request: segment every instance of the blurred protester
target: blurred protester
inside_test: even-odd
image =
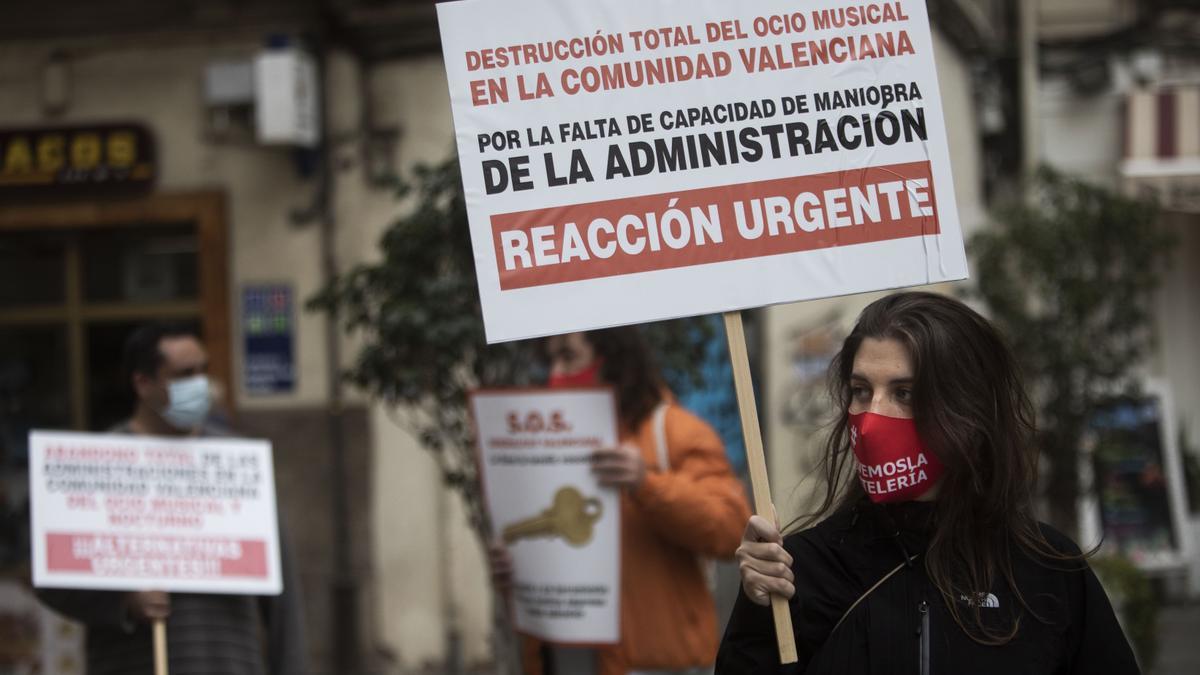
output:
[[[305,675],[306,669],[298,582],[281,527],[281,562],[285,590],[278,596],[262,596],[168,593],[160,591],[124,592],[42,589],[37,593],[45,604],[86,625],[88,675],[150,675],[154,672],[151,624],[156,619],[167,620],[169,671],[172,675]],[[171,437],[228,437],[229,432],[209,421],[212,392],[206,372],[209,358],[199,338],[185,327],[151,323],[134,331],[125,344],[124,371],[136,394],[134,415],[112,431],[124,434]]]
[[[997,329],[957,299],[913,291],[888,296],[867,306],[830,367],[830,391],[839,415],[826,444],[823,500],[816,513],[800,524],[813,526],[782,538],[776,524],[757,515],[750,519],[737,554],[743,584],[717,659],[717,675],[897,673],[1133,674],[1139,669],[1108,598],[1078,547],[1066,536],[1034,518],[1033,489],[1037,483],[1034,417],[1013,356]],[[772,593],[789,598],[799,663],[780,667],[769,601]]]
[[[621,489],[621,612],[620,642],[612,647],[589,649],[557,647],[524,636],[522,650],[524,670],[529,675],[624,675],[628,673],[700,673],[710,669],[716,654],[718,634],[714,603],[706,576],[705,558],[729,558],[736,549],[742,526],[750,512],[741,484],[732,471],[719,436],[709,425],[676,404],[637,328],[627,327],[549,337],[543,345],[550,365],[548,387],[611,385],[615,390],[620,430],[618,447],[595,452],[592,467],[601,485]],[[512,560],[501,542],[490,550],[494,582],[505,592],[511,588]]]

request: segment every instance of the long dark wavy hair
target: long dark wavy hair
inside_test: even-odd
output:
[[[978,606],[966,617],[956,598],[990,588],[997,579],[1004,581],[1024,608],[1037,617],[1022,596],[1014,578],[1013,555],[1020,549],[1035,559],[1079,562],[1083,557],[1058,550],[1045,539],[1032,509],[1037,470],[1034,410],[1023,386],[1015,356],[999,332],[982,316],[958,300],[932,293],[908,292],[886,296],[865,308],[829,368],[828,385],[837,413],[826,443],[822,466],[825,489],[817,510],[792,524],[803,529],[835,511],[853,506],[865,496],[854,472],[856,467],[848,432],[852,369],[857,351],[865,338],[898,340],[906,349],[913,369],[912,410],[918,433],[926,447],[947,466],[934,510],[930,541],[923,560],[926,571],[958,625],[977,642],[996,645],[1008,643],[1017,634],[1017,621],[1006,632],[983,626]]]
[[[614,386],[617,404],[619,422],[626,431],[635,432],[663,400],[667,390],[667,386],[648,344],[637,327],[625,326],[584,332],[584,339],[594,348],[597,358],[602,360],[600,376],[604,383]],[[541,347],[544,357],[548,357],[543,339]]]
[[[666,386],[657,363],[646,341],[638,328],[633,325],[587,332],[584,337],[595,349],[597,357],[602,359],[601,376],[603,381],[615,387],[619,420],[626,430],[633,432],[650,416],[665,396]]]

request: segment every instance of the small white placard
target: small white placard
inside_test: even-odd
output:
[[[271,444],[261,440],[170,438],[35,431],[30,434],[30,488],[32,516],[33,581],[36,587],[277,595],[282,588]]]
[[[617,643],[620,631],[620,500],[617,491],[600,487],[591,470],[590,455],[596,449],[617,447],[616,409],[612,392],[607,389],[478,391],[471,398],[486,501],[496,535],[505,539],[514,562],[514,619],[517,630],[557,644],[594,645]],[[573,517],[588,524],[568,532],[535,532],[537,520],[556,507],[582,509]]]

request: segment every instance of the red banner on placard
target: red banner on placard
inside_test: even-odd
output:
[[[50,572],[73,572],[103,576],[143,576],[188,578],[267,577],[267,566],[266,541],[208,538],[189,538],[125,535],[99,535],[64,533],[47,533],[46,538],[47,565]]]
[[[501,290],[509,290],[636,273],[936,234],[940,232],[929,161],[922,161],[589,203],[495,215],[491,222]]]

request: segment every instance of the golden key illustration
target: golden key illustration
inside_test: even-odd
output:
[[[511,524],[504,529],[503,536],[506,543],[510,544],[520,538],[535,537],[562,537],[568,544],[577,547],[587,544],[592,538],[593,525],[602,515],[602,505],[597,498],[585,498],[576,488],[567,486],[559,489],[554,497],[553,505],[537,516]]]

